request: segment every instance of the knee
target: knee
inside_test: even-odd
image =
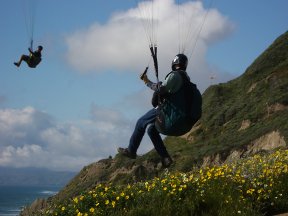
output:
[[[150,125],[147,130],[147,134],[150,136],[152,136],[158,133],[157,129],[156,129],[154,124],[152,125]]]
[[[21,60],[27,61],[25,60],[27,60],[27,56],[26,55],[22,55],[20,59]]]

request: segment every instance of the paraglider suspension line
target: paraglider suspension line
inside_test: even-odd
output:
[[[158,104],[159,106],[161,102],[160,95],[160,87],[158,73],[158,66],[157,51],[157,46],[153,45],[151,45],[150,48],[151,53],[153,60],[154,64],[155,72],[157,83],[158,99]]]
[[[30,46],[31,50],[33,50],[33,39],[31,37]]]

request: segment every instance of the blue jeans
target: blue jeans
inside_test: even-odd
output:
[[[130,139],[129,145],[128,148],[130,152],[135,153],[136,153],[138,148],[139,148],[140,144],[145,133],[146,127],[149,125],[147,132],[153,144],[155,149],[160,156],[163,157],[169,157],[169,155],[164,144],[160,135],[155,126],[155,122],[157,115],[157,110],[153,108],[141,117],[137,122],[133,133]]]

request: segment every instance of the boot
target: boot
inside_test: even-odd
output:
[[[124,156],[128,157],[132,159],[136,159],[136,155],[137,157],[136,153],[134,153],[130,152],[128,148],[123,148],[119,147],[118,150],[119,153]]]
[[[161,159],[162,165],[163,168],[167,168],[170,167],[173,162],[172,158],[169,156],[168,157],[164,157]]]

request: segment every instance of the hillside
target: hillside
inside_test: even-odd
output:
[[[165,141],[167,148],[175,162],[169,169],[170,172],[180,171],[187,172],[196,167],[222,163],[228,161],[250,156],[260,151],[267,151],[281,147],[286,148],[288,139],[288,31],[274,41],[251,65],[241,76],[228,82],[209,87],[203,94],[203,115],[201,119],[192,129],[189,133],[181,137],[167,137]],[[153,149],[152,151],[134,160],[128,159],[117,155],[113,158],[105,159],[101,160],[83,168],[81,172],[58,194],[47,202],[34,203],[32,208],[23,212],[22,215],[29,215],[34,208],[42,208],[52,202],[57,202],[75,196],[84,191],[92,189],[100,182],[108,182],[121,184],[145,180],[161,175],[165,170],[161,169],[160,161],[158,156]]]

